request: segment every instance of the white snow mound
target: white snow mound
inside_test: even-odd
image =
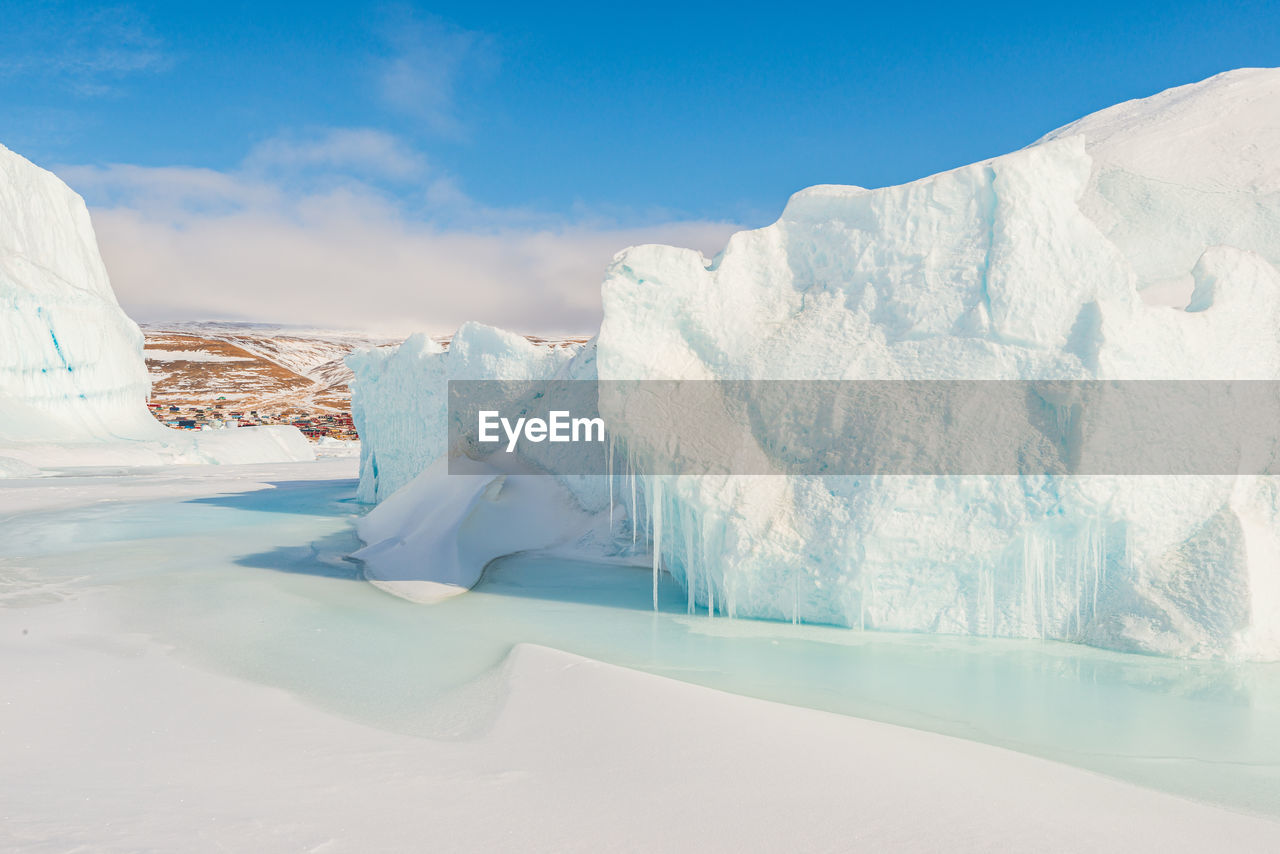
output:
[[[443,458],[360,520],[356,531],[368,545],[351,555],[362,561],[366,578],[381,589],[418,603],[434,603],[461,593],[475,585],[487,564],[496,558],[523,550],[543,549],[576,537],[591,523],[572,496],[550,477],[508,476],[480,462],[460,461],[469,473],[448,472],[448,460]]]

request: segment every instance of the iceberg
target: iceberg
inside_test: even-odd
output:
[[[594,379],[592,355],[577,345],[559,347],[536,344],[520,335],[477,323],[465,323],[446,346],[422,333],[412,335],[399,345],[357,351],[344,359],[356,376],[359,401],[352,400],[353,421],[362,440],[358,499],[366,503],[377,503],[404,487],[446,453],[445,423],[448,409],[447,384],[450,379],[491,379],[530,380],[557,377]]]
[[[170,430],[157,423],[146,409],[150,383],[142,353],[144,336],[116,302],[83,200],[54,175],[0,145],[0,474],[27,474],[40,467],[67,465],[153,464],[165,462],[259,462],[313,459],[307,440],[293,427],[252,428],[196,434]]]
[[[471,331],[464,356],[413,352],[430,383],[398,382],[395,400],[372,396],[398,354],[355,358],[354,408],[369,426],[361,495],[379,500],[445,453],[442,387],[448,378],[597,378],[601,380],[1280,380],[1280,69],[1244,69],[1102,111],[1051,133],[1025,149],[892,188],[814,186],[793,195],[777,223],[734,235],[716,258],[670,246],[635,246],[617,255],[602,284],[604,319],[596,340],[571,357],[522,348],[498,332]],[[586,510],[598,511],[603,488],[609,512],[629,521],[593,546],[618,554],[639,530],[656,572],[668,572],[688,590],[688,608],[709,614],[826,623],[856,628],[1056,639],[1171,656],[1280,659],[1280,493],[1273,478],[1258,476],[692,476],[650,474],[666,448],[610,419],[628,466],[612,477],[562,481]]]

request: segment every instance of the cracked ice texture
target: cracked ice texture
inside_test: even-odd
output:
[[[663,246],[632,247],[616,257],[603,285],[604,319],[593,354],[600,379],[1280,379],[1280,70],[1240,70],[1088,116],[1017,152],[884,190],[819,185],[795,194],[776,224],[736,235],[710,263],[692,250]],[[649,477],[641,484],[658,564],[687,586],[690,607],[741,616],[812,621],[868,628],[1073,640],[1114,648],[1175,655],[1280,658],[1280,493],[1273,479],[1254,477]],[[665,451],[625,432],[619,438],[639,461]],[[538,376],[541,369],[529,362],[520,377]],[[495,359],[518,355],[499,345]]]

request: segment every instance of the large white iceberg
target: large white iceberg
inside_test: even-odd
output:
[[[258,462],[314,458],[304,438],[293,427],[261,428],[193,434],[167,429],[148,414],[149,379],[142,353],[143,335],[116,302],[83,200],[54,175],[0,145],[0,476],[30,472],[34,466],[69,465],[152,464],[162,462]]]
[[[666,245],[629,248],[615,259],[603,285],[604,323],[575,375],[613,379],[1280,379],[1280,70],[1242,70],[1102,111],[1005,156],[887,189],[817,186],[796,194],[773,226],[736,234],[716,259]],[[631,479],[624,473],[609,489],[623,515],[642,521],[659,567],[687,586],[690,606],[718,613],[885,629],[1061,639],[1171,655],[1280,658],[1280,490],[1266,477],[871,477],[641,476],[638,509],[630,507]],[[382,469],[410,455],[393,437],[410,431],[443,433],[443,421],[407,424],[441,401],[440,388],[397,383],[398,400],[371,411],[364,392],[388,376],[368,359],[356,367],[355,404]],[[544,354],[527,355],[494,332],[487,355],[471,351],[466,362],[499,379],[564,375]],[[646,459],[668,452],[620,424],[619,440],[642,472]],[[593,510],[601,489],[585,481],[564,483]],[[442,354],[413,355],[443,377],[454,376]],[[382,494],[379,471],[365,468],[363,494]],[[423,458],[397,474],[397,484],[432,461]]]

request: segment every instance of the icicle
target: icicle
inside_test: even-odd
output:
[[[1042,605],[1041,638],[1045,638],[1052,628],[1050,622],[1056,615],[1057,589],[1057,567],[1056,540],[1049,539],[1048,552],[1046,559],[1048,574],[1047,584],[1048,590],[1047,594],[1042,588]],[[1052,605],[1052,613],[1050,609]]]
[[[1019,635],[1028,630],[1034,610],[1033,591],[1032,582],[1033,576],[1031,540],[1033,535],[1027,532],[1023,539],[1023,606],[1019,629]]]
[[[860,614],[859,625],[860,631],[865,631],[866,615],[867,583],[866,579],[867,569],[865,565],[859,570],[859,582]]]
[[[799,569],[798,566],[796,570],[793,574],[793,610],[792,621],[793,625],[797,625],[799,621],[798,599],[799,593]]]
[[[1107,557],[1106,534],[1106,529],[1101,527],[1098,548],[1098,558],[1094,567],[1094,580],[1091,619],[1093,621],[1097,620],[1098,599]]]
[[[1042,640],[1044,636],[1044,572],[1043,549],[1038,547],[1033,554],[1035,574],[1034,579],[1035,586],[1033,591],[1036,607],[1035,611],[1038,633]]]
[[[995,592],[996,582],[996,564],[993,562],[989,564],[988,571],[989,582],[988,587],[988,637],[994,637],[996,633],[996,596]]]
[[[686,533],[686,558],[690,565],[697,567],[697,573],[704,581],[707,593],[707,613],[709,617],[715,617],[715,595],[712,577],[712,563],[708,558],[706,544],[706,523],[698,519],[690,509],[687,514],[688,527]]]
[[[694,570],[687,559],[684,561],[687,605],[687,613],[691,615],[695,613],[696,601],[696,578]],[[676,513],[673,501],[672,515],[679,520],[687,543],[689,526],[687,515],[682,511]],[[672,548],[677,547],[674,542]]]
[[[627,463],[629,482],[630,480],[631,513],[632,543],[634,548],[637,542],[638,524],[636,486],[636,476],[634,462],[629,448],[628,450]]]
[[[1126,526],[1125,533],[1125,556],[1129,575],[1132,580],[1136,581],[1136,567],[1134,558],[1131,533],[1130,529]]]
[[[693,557],[692,539],[693,533],[693,521],[691,513],[686,507],[680,510],[681,523],[683,528],[684,552],[683,561],[686,567],[686,576],[689,588],[690,614],[696,604],[696,598],[695,589],[702,567],[697,566]]]
[[[715,596],[714,585],[712,581],[711,564],[707,554],[705,525],[699,529],[700,559],[700,563],[704,567],[707,581],[708,597],[708,617],[715,617]]]
[[[726,553],[725,542],[725,525],[723,521],[718,519],[716,524],[717,538],[717,546],[716,553],[724,566],[725,594],[727,616],[731,619],[736,618],[737,586],[738,574],[723,562]]]
[[[662,514],[663,511],[662,500],[660,496],[656,499],[652,498],[647,498],[646,517],[645,521],[646,529],[646,538],[648,542],[653,543],[653,518],[654,514]],[[655,475],[654,482],[658,481]]]
[[[1072,637],[1078,637],[1081,629],[1081,600],[1083,596],[1083,567],[1086,559],[1091,559],[1093,555],[1093,528],[1090,523],[1085,529],[1086,535],[1082,546],[1078,540],[1076,546],[1075,560],[1073,566],[1072,586],[1074,603],[1074,625],[1072,631]]]
[[[609,519],[609,537],[611,544],[613,537],[614,515],[614,475],[613,470],[614,450],[612,434],[609,434],[607,441],[606,476],[608,481]]]
[[[1019,632],[1023,634],[1038,632],[1041,638],[1045,638],[1048,621],[1048,601],[1046,593],[1046,561],[1055,559],[1054,543],[1043,543],[1037,532],[1031,531],[1023,536],[1023,613],[1020,622]]]
[[[658,580],[660,567],[662,523],[662,515],[658,512],[654,523],[653,548],[652,594],[654,611],[658,611]],[[661,483],[655,479],[652,489],[654,494],[653,500],[661,502]],[[650,514],[652,518],[655,514]]]

